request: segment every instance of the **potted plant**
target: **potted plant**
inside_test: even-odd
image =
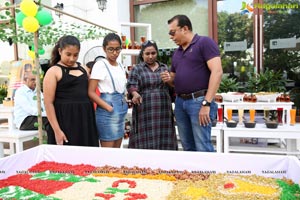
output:
[[[223,76],[218,90],[218,93],[220,93],[233,92],[238,91],[238,87],[239,85],[236,79],[235,78],[231,78],[227,76]]]
[[[267,69],[263,72],[258,74],[256,73],[252,73],[250,74],[247,86],[247,90],[252,93],[261,92],[281,92],[285,91],[286,80],[285,79],[284,80],[282,75],[283,75],[281,71],[274,71]]]

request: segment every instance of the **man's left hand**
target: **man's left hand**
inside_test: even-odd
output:
[[[210,112],[210,107],[208,106],[202,106],[199,112],[199,122],[201,126],[206,126],[211,122],[209,114]]]

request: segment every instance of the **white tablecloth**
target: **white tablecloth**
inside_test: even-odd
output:
[[[286,177],[299,184],[300,179],[300,162],[296,157],[290,156],[262,155],[240,154],[230,154],[208,153],[195,152],[173,151],[146,150],[124,149],[99,148],[95,147],[60,146],[52,145],[41,145],[31,149],[0,159],[0,179],[13,175],[20,171],[26,170],[35,164],[42,161],[53,161],[72,164],[89,164],[97,166],[110,165],[119,167],[123,165],[130,167],[136,166],[143,167],[159,168],[168,170],[171,169],[184,170],[207,171],[219,173],[229,173],[234,172],[241,173],[246,170],[249,174],[254,174],[278,178]]]

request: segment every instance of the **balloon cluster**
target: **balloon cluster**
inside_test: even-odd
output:
[[[19,26],[23,27],[25,31],[33,33],[37,31],[40,27],[41,26],[47,25],[51,23],[53,19],[52,20],[52,16],[50,13],[44,9],[39,9],[38,7],[33,0],[23,0],[20,4],[21,13],[20,11],[16,16],[16,21]],[[34,51],[29,51],[28,53],[31,58],[34,59],[35,57]],[[44,51],[45,50],[41,51],[39,50],[39,54],[41,54],[40,52],[43,52],[44,55]]]
[[[24,29],[28,32],[35,32],[39,29],[40,25],[47,25],[51,23],[52,22],[52,18],[51,14],[47,11],[43,9],[38,9],[38,7],[34,2],[33,0],[23,0],[20,4],[20,6],[21,12],[18,13],[16,17],[16,21],[18,25],[23,26]]]
[[[29,57],[32,57],[30,58],[35,59],[35,56],[34,45],[32,45],[28,48],[30,49],[28,52]],[[38,54],[41,55],[42,55],[46,52],[45,51],[43,48],[39,48],[38,50]]]

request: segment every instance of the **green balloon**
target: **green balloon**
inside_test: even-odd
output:
[[[51,23],[53,19],[52,20],[52,15],[47,11],[43,9],[39,11],[38,11],[37,15],[35,17],[38,21],[40,25],[47,25]]]
[[[38,49],[38,53],[39,55],[43,55],[45,52],[45,50],[43,49]]]
[[[42,48],[38,48],[38,53],[39,55],[43,55],[45,52],[45,50],[41,47]],[[31,47],[31,51],[34,51],[35,49],[33,44]]]
[[[34,124],[35,129],[36,128],[37,128],[39,124],[36,122]]]
[[[18,12],[18,14],[16,16],[16,21],[18,25],[22,27],[22,23],[24,18],[26,17],[24,13],[23,15],[23,12]]]

